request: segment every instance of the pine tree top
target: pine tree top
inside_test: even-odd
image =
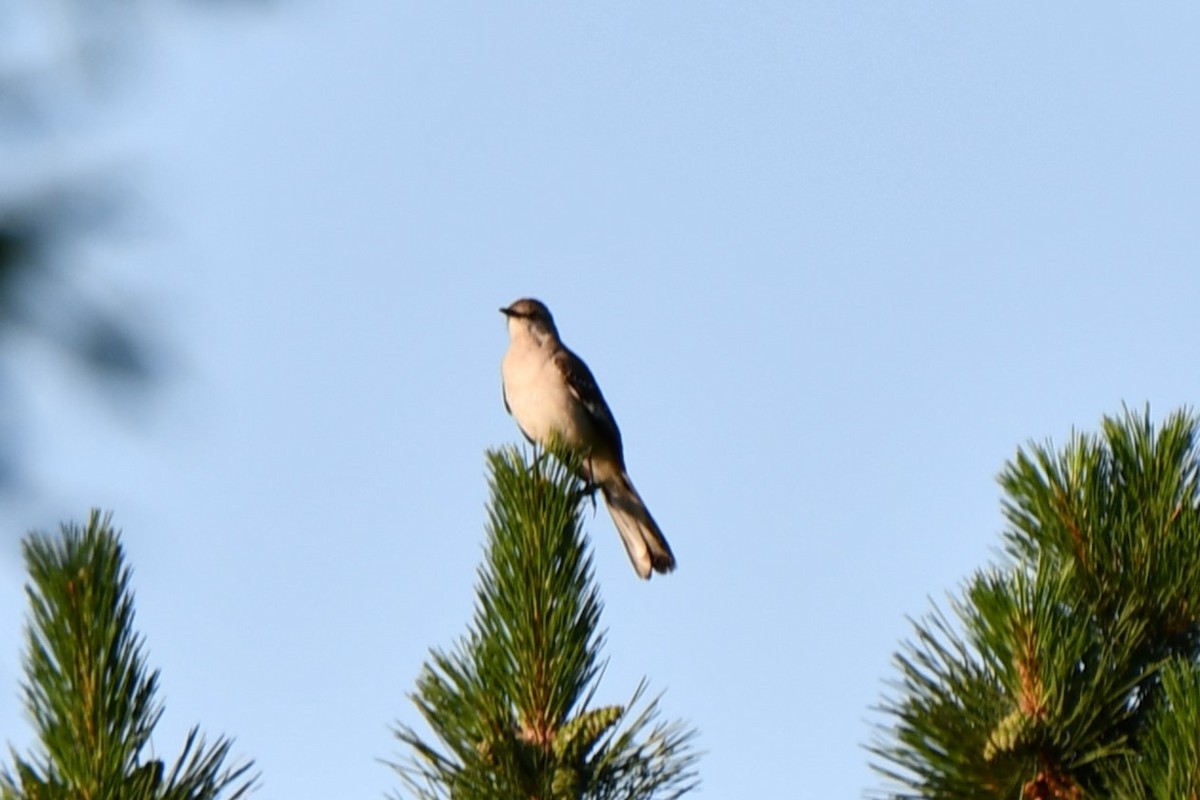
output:
[[[411,753],[406,761],[394,765],[414,798],[499,798],[676,798],[696,787],[695,754],[690,745],[695,733],[679,723],[659,722],[658,697],[641,704],[645,686],[639,685],[625,704],[597,705],[604,637],[599,627],[602,605],[583,528],[583,506],[590,498],[568,453],[528,460],[515,449],[488,452],[490,490],[486,551],[476,586],[476,608],[467,632],[450,652],[433,650],[411,697],[439,742],[431,744],[406,725],[397,727],[396,735]]]
[[[147,753],[163,708],[157,696],[159,672],[147,669],[143,639],[134,629],[134,599],[123,548],[109,516],[92,511],[84,528],[64,524],[58,537],[34,532],[22,542],[30,580],[26,590],[31,608],[26,637],[24,699],[39,745],[27,758],[13,754],[14,766],[0,773],[0,799],[18,800],[236,800],[249,791],[254,782],[250,763],[226,767],[231,741],[221,737],[210,745],[193,727],[172,767]]]
[[[1186,781],[1155,773],[1166,741],[1188,740],[1177,752],[1193,766],[1200,743],[1200,696],[1184,696],[1200,686],[1195,667],[1200,653],[1200,457],[1197,447],[1198,421],[1190,412],[1175,412],[1156,428],[1146,411],[1105,419],[1098,434],[1074,433],[1064,447],[1029,443],[1002,471],[1005,557],[1001,563],[979,570],[950,605],[953,617],[939,610],[914,623],[915,635],[896,656],[899,677],[881,709],[892,722],[880,727],[873,747],[878,771],[899,788],[886,796],[900,798],[1011,798],[1020,800],[1151,797],[1175,800],[1200,792],[1200,772],[1192,768]],[[1188,712],[1187,735],[1166,718]],[[1154,786],[1170,786],[1168,794],[1157,793]]]

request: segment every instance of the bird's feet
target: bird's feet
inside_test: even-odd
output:
[[[597,509],[596,496],[599,489],[599,484],[588,481],[582,487],[576,494],[575,499],[577,501],[586,499],[590,500],[594,513]]]
[[[542,465],[551,453],[548,449],[540,448],[535,441],[532,446],[533,448],[533,461],[532,466],[534,471],[540,475]]]

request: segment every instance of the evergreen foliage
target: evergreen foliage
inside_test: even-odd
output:
[[[873,750],[877,768],[897,789],[885,795],[894,798],[1008,798],[1024,800],[1112,798],[1177,800],[1200,796],[1200,464],[1195,415],[1175,412],[1156,431],[1148,413],[1125,412],[1121,418],[1105,418],[1100,435],[1074,435],[1062,450],[1033,444],[1022,450],[1000,475],[1006,521],[1004,563],[979,571],[951,604],[953,618],[938,610],[914,623],[915,635],[895,657],[900,676],[881,710],[892,722],[880,726]]]
[[[13,767],[0,773],[0,799],[19,800],[236,800],[251,788],[250,763],[225,768],[231,742],[222,737],[210,746],[195,728],[190,731],[176,761],[170,768],[146,752],[163,709],[157,698],[158,671],[147,671],[141,637],[135,632],[133,596],[123,550],[109,517],[92,511],[85,528],[63,525],[60,538],[33,533],[22,544],[31,583],[26,587],[31,609],[26,635],[24,700],[41,748],[24,759],[12,752]]]
[[[413,797],[494,800],[501,798],[537,798],[541,800],[677,798],[695,787],[693,732],[677,722],[659,722],[658,697],[634,711],[645,691],[642,684],[625,705],[596,705],[594,701],[603,667],[599,623],[602,606],[582,530],[582,511],[588,495],[575,473],[573,457],[556,449],[557,461],[543,457],[530,464],[514,449],[488,453],[491,496],[486,557],[478,575],[476,609],[467,634],[449,653],[434,649],[411,698],[441,744],[429,743],[409,726],[397,726],[395,735],[411,752],[406,760],[392,765]]]

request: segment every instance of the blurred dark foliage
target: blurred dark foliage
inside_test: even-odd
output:
[[[64,243],[93,231],[104,222],[103,205],[116,204],[117,197],[95,197],[79,187],[19,201],[9,208],[0,208],[0,347],[12,328],[19,326],[56,343],[61,351],[97,377],[148,384],[155,374],[144,342],[119,317],[118,311],[107,309],[76,291],[71,280],[70,256],[60,251]]]
[[[26,419],[16,396],[21,383],[19,371],[22,363],[10,357],[15,338],[23,334],[48,346],[38,351],[63,358],[90,378],[99,389],[120,387],[138,397],[147,393],[160,376],[144,335],[121,317],[120,309],[109,308],[84,290],[78,278],[85,266],[72,251],[72,245],[94,233],[104,224],[103,206],[115,207],[119,200],[112,192],[97,196],[94,189],[81,184],[45,190],[41,196],[2,198],[0,208],[0,490],[9,491],[20,484],[19,453]]]
[[[0,495],[21,487],[21,449],[27,428],[36,424],[20,406],[21,360],[12,357],[19,337],[46,344],[35,351],[64,360],[102,391],[93,397],[82,395],[78,402],[97,401],[106,388],[120,403],[148,395],[162,379],[161,360],[145,334],[118,309],[98,297],[88,271],[87,243],[111,228],[130,203],[130,187],[82,155],[89,136],[103,132],[106,111],[123,85],[134,80],[152,35],[154,14],[171,13],[186,20],[182,7],[265,6],[264,0],[179,0],[155,0],[0,0]]]

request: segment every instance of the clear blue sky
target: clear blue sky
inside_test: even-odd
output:
[[[484,536],[484,450],[520,439],[500,400],[499,362],[507,341],[498,307],[527,294],[548,302],[566,341],[591,364],[623,429],[630,471],[678,553],[679,572],[646,584],[635,579],[606,513],[590,518],[611,660],[599,698],[619,703],[645,675],[666,711],[699,727],[704,797],[855,797],[878,786],[863,748],[907,623],[992,557],[1002,523],[994,477],[1020,444],[1095,428],[1103,414],[1149,403],[1156,418],[1200,398],[1200,53],[1196,4],[1104,8],[1106,4],[710,3],[546,5],[312,2],[256,13],[155,12],[145,19],[154,43],[107,130],[115,150],[127,153],[150,214],[137,235],[94,245],[88,281],[129,306],[175,360],[163,390],[131,415],[97,410],[76,374],[47,365],[32,345],[17,352],[29,409],[28,467],[45,494],[4,539],[0,567],[0,738],[23,749],[30,737],[16,697],[24,604],[17,533],[112,508],[134,568],[139,620],[167,707],[156,745],[172,756],[190,724],[236,737],[236,751],[258,760],[264,798],[377,797],[399,783],[378,761],[398,754],[388,726],[418,719],[407,697],[430,647],[451,645],[466,629]]]

